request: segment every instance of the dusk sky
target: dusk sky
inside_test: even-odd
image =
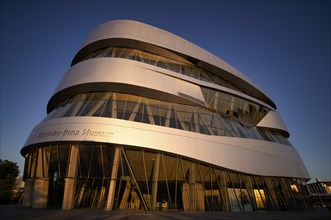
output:
[[[215,1],[202,0],[199,1],[1,1],[1,136],[0,155],[1,159],[7,159],[18,163],[22,176],[24,163],[24,159],[19,153],[31,131],[46,115],[47,103],[64,74],[70,67],[71,61],[82,45],[90,31],[103,22],[119,19],[128,19],[140,21],[173,33],[209,51],[236,68],[258,85],[275,103],[291,135],[290,140],[301,156],[313,181],[317,178],[331,181],[330,116],[331,34],[331,1]]]

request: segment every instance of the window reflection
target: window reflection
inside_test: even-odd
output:
[[[265,209],[264,201],[266,200],[265,193],[264,195],[264,190],[260,189],[254,189],[254,193],[256,201],[257,208],[260,209]]]
[[[168,211],[172,210],[195,211],[230,211],[246,212],[262,210],[274,211],[279,210],[288,210],[309,209],[308,201],[303,192],[307,191],[302,181],[292,178],[268,177],[256,176],[247,174],[245,175],[209,164],[175,155],[169,155],[165,153],[139,148],[121,146],[118,162],[114,202],[114,209],[124,209]],[[76,164],[76,175],[68,177],[74,180],[74,208],[88,207],[93,208],[106,208],[113,166],[115,146],[106,144],[90,144],[58,144],[32,147],[27,151],[26,164],[24,172],[24,179],[32,181],[39,178],[44,180],[48,178],[48,205],[61,206],[64,195],[64,188],[68,175],[65,169],[69,163],[75,164],[69,159],[68,154],[74,146],[78,151],[78,160]],[[37,170],[37,176],[31,169]],[[44,176],[40,176],[42,170]]]
[[[289,145],[291,145],[287,138],[278,132],[265,129],[261,129],[257,130],[256,125],[267,113],[267,109],[256,104],[235,97],[229,98],[229,95],[207,89],[203,89],[206,100],[214,100],[207,102],[209,106],[215,106],[209,109],[198,106],[191,106],[167,102],[134,95],[110,92],[98,92],[78,94],[65,100],[56,107],[44,120],[63,117],[88,116],[117,118],[132,121],[174,128],[208,135],[238,137],[269,141]],[[216,105],[212,103],[222,103]],[[223,100],[230,100],[228,102]]]
[[[108,47],[106,48],[99,49],[90,53],[84,58],[81,61],[94,58],[105,57],[109,57],[129,59],[148,64],[176,72],[193,78],[212,83],[219,85],[238,91],[242,92],[242,90],[237,87],[233,84],[218,75],[210,73],[210,72],[198,67],[186,59],[185,62],[182,62],[151,53],[137,49],[120,47]]]

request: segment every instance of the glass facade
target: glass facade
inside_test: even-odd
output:
[[[148,64],[162,68],[185,75],[190,77],[214,84],[223,86],[234,90],[242,92],[238,87],[221,77],[199,67],[198,67],[188,60],[180,58],[186,62],[179,61],[155,54],[137,49],[132,48],[118,47],[106,47],[94,51],[90,53],[84,58],[80,62],[88,59],[104,57],[115,58],[120,58],[129,59]],[[167,51],[168,53],[172,53],[171,51]]]
[[[310,205],[305,184],[309,177],[299,156],[288,140],[288,133],[279,118],[272,101],[238,72],[233,73],[227,64],[200,48],[180,38],[158,39],[158,31],[152,30],[135,33],[140,41],[132,39],[126,35],[117,39],[110,38],[99,40],[99,36],[108,36],[106,29],[102,29],[102,33],[97,32],[91,35],[87,43],[76,55],[72,65],[82,65],[67,73],[49,103],[47,109],[48,115],[31,133],[20,153],[25,157],[24,180],[26,185],[23,201],[23,207],[42,208],[54,206],[67,210],[82,208],[98,208],[107,210],[188,211],[229,211],[240,212],[263,211],[296,210],[308,209]],[[153,74],[165,74],[169,77],[174,77],[173,81],[167,81],[167,86],[173,82],[179,87],[184,79],[186,89],[190,89],[189,83],[194,84],[194,91],[189,95],[180,92],[174,88],[171,93],[152,85],[157,76],[149,81],[148,89],[133,80],[129,86],[124,88],[126,82],[113,86],[117,81],[103,74],[111,74],[111,70],[102,70],[97,62],[86,62],[87,59],[126,60],[115,65],[137,64],[157,69]],[[69,135],[64,137],[68,129],[95,129],[99,133],[108,133],[113,121],[126,126],[117,126],[120,136],[108,139],[93,137]],[[117,32],[111,28],[126,23],[121,30],[136,31],[135,22],[119,21],[116,25],[109,25],[110,33]],[[169,133],[187,134],[172,141],[162,149],[159,143],[170,137]],[[138,130],[149,126],[148,134],[160,133],[157,140],[144,139],[144,131]],[[202,152],[208,148],[228,153],[220,163],[221,158],[213,152]],[[245,164],[253,165],[247,169],[241,167]],[[160,45],[171,45],[176,47],[164,48]],[[154,37],[158,45],[151,44]],[[195,158],[205,158],[200,160],[187,157],[190,155]],[[224,168],[211,163],[223,164]],[[94,75],[94,71],[104,72]],[[199,56],[191,57],[193,52]],[[128,68],[130,74],[136,74]],[[209,146],[200,146],[214,142]],[[281,162],[285,165],[277,167]],[[262,170],[258,165],[265,166]]]
[[[166,211],[172,210],[195,211],[231,211],[242,212],[259,211],[300,210],[309,208],[309,203],[307,189],[302,180],[291,178],[258,176],[236,172],[212,165],[180,156],[147,149],[125,146],[117,146],[109,144],[87,143],[52,144],[30,147],[26,155],[24,175],[24,179],[46,179],[48,184],[48,191],[47,206],[62,206],[64,191],[69,178],[73,181],[73,208],[105,208],[108,200],[112,179],[115,183],[113,195],[113,209],[153,210]],[[77,161],[73,159],[73,149],[77,149]],[[73,173],[68,169],[69,165],[74,166]]]
[[[92,117],[105,117],[114,118],[162,126],[209,135],[248,138],[252,139],[265,140],[288,145],[292,144],[281,134],[276,131],[271,132],[266,129],[257,129],[256,124],[266,115],[269,110],[263,107],[243,99],[213,90],[207,89],[203,89],[209,107],[205,108],[200,106],[192,106],[162,101],[134,95],[111,92],[104,92],[82,93],[67,99],[60,103],[44,120],[65,117],[87,116]]]

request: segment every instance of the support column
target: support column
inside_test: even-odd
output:
[[[231,210],[229,201],[227,185],[227,179],[225,173],[225,171],[221,171],[222,175],[221,174],[220,179],[221,188],[220,190],[222,195],[223,203],[223,207],[224,211],[229,211]]]
[[[33,191],[32,202],[32,208],[47,208],[48,193],[49,179],[50,178],[36,178],[34,181]]]
[[[188,198],[192,201],[190,201],[191,207],[191,211],[196,211],[196,183],[195,168],[196,164],[193,162],[191,162],[191,167],[189,171],[189,192],[190,198]]]
[[[153,171],[153,175],[152,192],[152,196],[151,201],[152,199],[151,207],[152,205],[151,210],[154,211],[155,211],[157,199],[157,195],[158,183],[159,176],[160,158],[160,153],[157,153],[154,163]]]
[[[78,150],[78,146],[76,145],[71,145],[70,157],[69,159],[67,171],[67,175],[65,179],[65,183],[64,194],[63,199],[62,210],[69,210],[73,209],[74,202],[75,188],[75,181],[77,169],[78,155],[79,151]]]
[[[112,168],[111,177],[108,194],[106,207],[105,208],[106,211],[110,211],[113,209],[115,193],[116,185],[116,181],[118,173],[118,171],[120,163],[120,148],[116,146],[115,150],[113,164]]]
[[[132,187],[131,180],[127,180],[126,182],[126,186],[122,196],[120,205],[119,209],[123,210],[126,209],[130,208],[130,204],[129,199],[130,196],[132,191]]]
[[[32,189],[33,189],[32,200],[32,208],[46,208],[47,206],[48,194],[49,178],[44,178],[44,170],[48,169],[48,167],[44,167],[43,158],[43,149],[41,146],[38,150],[36,168],[36,172],[34,181]]]
[[[34,179],[27,179],[26,181],[25,179],[24,192],[24,193],[22,205],[24,207],[31,207],[32,205],[32,199],[33,191]]]

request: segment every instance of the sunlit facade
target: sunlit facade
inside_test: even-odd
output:
[[[136,21],[118,20],[105,23],[93,30],[74,58],[71,65],[48,103],[46,118],[34,128],[21,151],[25,159],[24,179],[25,183],[23,206],[37,208],[57,206],[65,210],[87,207],[109,210],[153,210],[214,211],[270,211],[308,209],[310,205],[305,183],[310,177],[298,153],[288,140],[289,134],[272,100],[250,80],[230,65],[203,49],[169,32]]]

